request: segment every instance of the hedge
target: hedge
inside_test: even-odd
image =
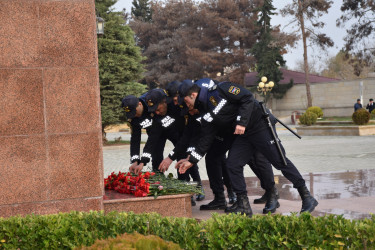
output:
[[[337,215],[327,215],[320,217],[314,217],[307,213],[299,215],[293,213],[289,216],[277,215],[255,215],[251,218],[239,215],[222,215],[214,214],[210,219],[200,222],[192,218],[161,217],[158,213],[142,214],[111,212],[107,214],[101,212],[73,212],[50,215],[30,215],[23,217],[0,218],[0,248],[11,249],[73,249],[79,246],[89,246],[101,239],[114,238],[120,234],[137,232],[144,235],[156,235],[167,241],[176,242],[182,249],[249,249],[260,248],[264,249],[287,248],[299,249],[310,248],[337,249],[342,248],[353,248],[358,249],[375,248],[375,215],[371,219],[355,220],[349,220]]]

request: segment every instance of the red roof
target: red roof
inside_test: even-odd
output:
[[[280,71],[282,72],[283,76],[284,79],[279,82],[281,84],[285,84],[289,83],[292,78],[295,84],[305,84],[305,74],[304,72],[300,72],[284,69],[286,68],[281,68]],[[324,77],[318,75],[310,74],[309,77],[309,82],[312,83],[320,83],[335,82],[340,81],[340,79]],[[251,73],[246,73],[245,76],[244,83],[245,81],[245,86],[251,86],[258,85],[257,78],[257,72],[249,72]]]

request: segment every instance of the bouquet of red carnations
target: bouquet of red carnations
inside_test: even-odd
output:
[[[195,185],[190,184],[173,178],[173,175],[169,175],[167,178],[164,174],[156,174],[153,172],[147,172],[139,173],[139,175],[135,175],[129,172],[125,173],[120,171],[117,175],[113,171],[108,177],[104,179],[105,189],[110,190],[114,190],[120,193],[129,194],[133,194],[137,197],[143,197],[153,195],[155,198],[159,195],[174,194],[189,193],[196,194],[201,192],[200,188]]]
[[[104,179],[105,188],[109,190],[114,190],[120,193],[129,194],[133,194],[137,197],[145,197],[150,193],[149,189],[150,187],[150,183],[146,181],[153,175],[156,173],[145,172],[147,173],[141,173],[138,175],[132,175],[130,172],[126,173],[120,172],[116,175],[113,171],[108,177]]]

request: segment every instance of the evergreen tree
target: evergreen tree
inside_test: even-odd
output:
[[[149,1],[147,0],[133,0],[132,4],[133,6],[131,9],[131,13],[134,18],[140,20],[147,22],[151,22],[152,18],[152,13],[151,9],[149,5]]]
[[[282,48],[278,47],[274,41],[274,39],[271,34],[272,30],[270,23],[271,19],[271,16],[275,14],[273,11],[277,9],[273,7],[272,0],[265,0],[262,6],[255,11],[259,11],[259,20],[257,21],[257,25],[259,33],[259,38],[257,42],[250,51],[254,56],[256,60],[256,69],[258,73],[258,80],[259,82],[262,76],[266,76],[269,81],[273,81],[275,85],[272,91],[273,96],[276,98],[282,98],[283,96],[290,87],[292,87],[292,83],[284,85],[280,85],[279,82],[283,79],[282,74],[279,68],[281,66],[285,66],[285,61],[281,53]]]
[[[111,7],[117,0],[96,0],[96,9],[98,13],[105,21],[105,34],[98,38],[98,48],[99,70],[101,109],[103,136],[105,137],[104,129],[111,125],[123,122],[125,119],[123,110],[120,107],[122,98],[127,95],[132,94],[137,96],[144,92],[146,88],[144,85],[136,82],[143,77],[144,68],[141,62],[144,58],[141,55],[140,48],[135,45],[134,34],[130,27],[125,25],[125,21],[121,12],[112,12]]]

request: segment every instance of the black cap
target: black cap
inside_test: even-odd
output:
[[[136,109],[139,103],[139,99],[133,95],[128,95],[122,99],[121,107],[124,108],[124,109],[126,113],[126,117],[129,119],[133,119],[136,113]]]
[[[162,102],[167,96],[164,90],[160,89],[153,89],[148,92],[145,97],[145,100],[148,107],[148,112],[155,112],[160,102]]]
[[[165,89],[166,90],[167,98],[167,103],[170,103],[173,99],[178,93],[179,86],[181,85],[181,82],[177,81],[173,81],[173,82],[168,83]]]
[[[184,97],[187,96],[190,89],[194,84],[194,82],[192,80],[188,79],[186,80],[184,80],[180,85],[178,91],[179,94],[178,99],[179,104],[182,104],[184,101]]]
[[[370,99],[369,100],[369,101],[373,101],[373,98],[372,98]]]
[[[199,86],[208,88],[212,88],[213,86],[218,84],[218,82],[213,80],[209,78],[204,78],[200,79],[196,81],[195,80],[195,84],[197,84]]]
[[[360,101],[360,99],[357,99],[357,101]]]

